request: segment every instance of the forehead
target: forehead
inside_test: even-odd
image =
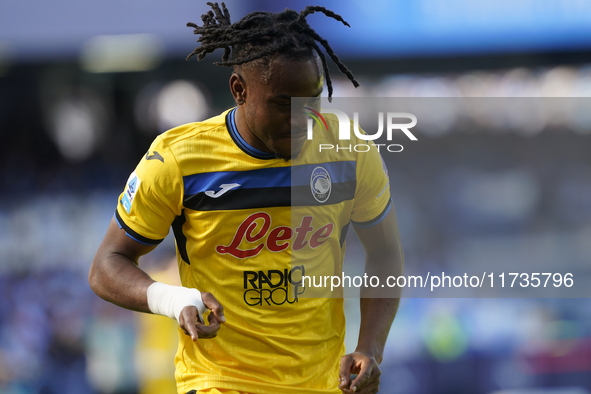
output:
[[[255,78],[249,78],[254,84],[258,94],[265,96],[308,97],[317,96],[322,89],[323,79],[319,65],[315,58],[311,58],[308,60],[294,60],[282,58],[275,58],[267,65],[267,69],[262,73],[260,68],[250,70],[249,75]]]

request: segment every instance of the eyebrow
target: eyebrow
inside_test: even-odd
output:
[[[284,94],[280,94],[281,95],[272,96],[274,97],[272,98],[279,99],[291,100],[292,97],[288,95]],[[316,95],[311,97],[315,97],[320,96],[323,91],[323,88],[322,88],[315,94]]]

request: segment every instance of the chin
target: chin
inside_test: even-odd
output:
[[[302,143],[292,144],[291,152],[290,152],[292,160],[298,157],[303,150],[303,149],[305,142],[305,141]]]
[[[278,143],[273,146],[271,150],[274,152],[277,158],[280,158],[286,161],[297,158],[301,152],[303,147],[304,143],[298,143],[290,140],[288,144],[282,143]]]
[[[271,149],[276,156],[276,157],[284,160],[287,161],[291,160],[292,157],[295,157],[293,153],[289,144],[275,144]]]
[[[282,148],[275,145],[269,146],[268,144],[268,148],[275,154],[275,157],[287,161],[291,160],[292,156],[292,154],[291,149],[287,148],[288,149],[282,149]]]

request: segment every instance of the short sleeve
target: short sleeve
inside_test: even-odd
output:
[[[149,245],[155,245],[161,242],[166,236],[174,219],[182,213],[183,181],[178,164],[173,154],[162,138],[158,137],[128,179],[124,192],[119,197],[115,217],[120,227],[126,231],[127,235],[141,243]]]
[[[369,143],[370,150],[366,152],[359,152],[357,158],[356,175],[357,179],[357,183],[351,220],[356,227],[370,227],[378,223],[384,218],[391,208],[391,202],[388,173],[386,166],[377,148],[373,143]]]

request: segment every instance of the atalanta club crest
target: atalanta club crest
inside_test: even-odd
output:
[[[327,201],[330,196],[331,190],[331,180],[330,176],[328,172],[325,168],[319,166],[315,168],[312,172],[310,180],[311,191],[313,196],[318,202],[323,203]]]

